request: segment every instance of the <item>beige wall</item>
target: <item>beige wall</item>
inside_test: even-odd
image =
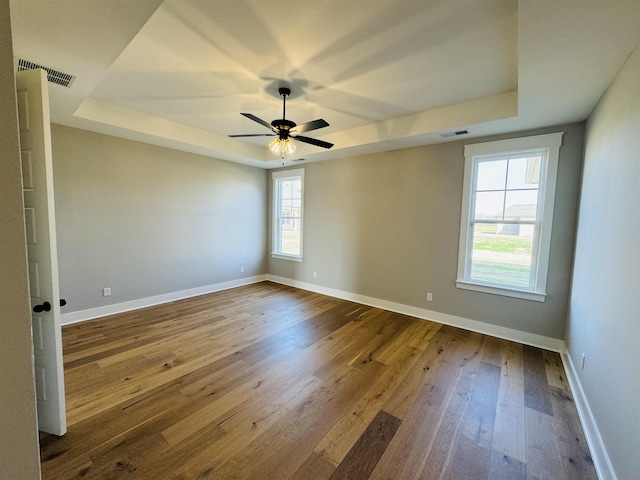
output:
[[[0,212],[0,431],[0,479],[40,479],[39,453],[32,351],[30,305],[28,288],[21,173],[20,165],[10,20],[9,19],[9,1],[0,1],[0,113]]]
[[[266,215],[266,172],[260,169],[62,126],[52,125],[53,155],[61,296],[69,301],[62,313],[71,312],[205,286],[266,273],[265,255]],[[112,297],[102,297],[102,287],[112,287]]]
[[[456,289],[455,284],[457,268],[465,144],[513,137],[517,135],[468,140],[305,165],[304,263],[269,258],[269,274],[457,316],[554,338],[563,338],[570,276],[583,142],[583,124],[574,124],[522,133],[517,136],[560,131],[565,132],[560,153],[548,286],[548,299],[543,303]],[[433,292],[433,302],[426,302],[426,291]]]
[[[568,320],[567,343],[572,362],[579,370],[582,352],[586,355],[585,367],[578,374],[599,430],[618,478],[623,479],[638,478],[640,470],[640,409],[638,405],[640,397],[640,253],[640,217],[638,210],[640,203],[640,46],[638,46],[599,103],[587,124],[584,168],[573,283]]]

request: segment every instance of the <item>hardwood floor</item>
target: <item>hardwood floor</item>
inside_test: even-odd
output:
[[[593,479],[597,478],[558,354],[301,290],[266,282],[64,327],[63,334],[69,430],[63,438],[46,436],[41,439],[43,479],[266,479],[270,480],[383,479]]]

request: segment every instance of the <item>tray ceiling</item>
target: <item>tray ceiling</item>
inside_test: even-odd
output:
[[[49,87],[53,122],[267,168],[283,164],[266,149],[269,138],[229,139],[227,134],[267,132],[263,128],[239,114],[248,111],[268,121],[281,117],[280,86],[289,86],[293,92],[287,104],[287,117],[299,124],[322,117],[331,125],[310,135],[336,144],[330,151],[299,143],[295,159],[319,160],[445,141],[442,134],[467,129],[470,137],[584,120],[639,39],[640,3],[633,1],[605,2],[522,0],[402,0],[374,2],[367,0],[282,3],[269,0],[136,0],[93,0],[89,10],[85,1],[47,2],[43,0],[11,1],[15,56],[75,75],[76,79],[69,89],[55,85]]]

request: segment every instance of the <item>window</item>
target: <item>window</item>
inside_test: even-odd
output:
[[[457,286],[462,288],[538,301],[545,301],[548,264],[559,149],[563,133],[550,134],[465,146],[465,168]]]
[[[302,261],[302,235],[303,213],[304,169],[277,171],[273,173],[273,204],[274,208],[273,223],[274,227],[273,234],[273,248],[272,257],[298,261]]]

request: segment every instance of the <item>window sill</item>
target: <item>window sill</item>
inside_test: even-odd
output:
[[[540,302],[545,302],[546,298],[546,293],[542,293],[518,290],[484,285],[464,281],[456,280],[456,287],[458,288],[492,294],[517,298]]]
[[[304,259],[300,256],[289,255],[283,254],[272,253],[271,256],[276,259],[286,260],[298,262],[302,262],[303,260]]]

